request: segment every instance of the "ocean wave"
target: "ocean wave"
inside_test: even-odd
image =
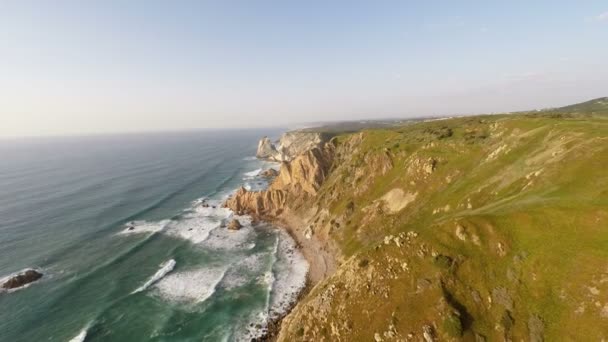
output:
[[[133,294],[144,291],[150,286],[157,282],[167,275],[170,272],[175,268],[176,262],[174,259],[170,259],[161,265],[159,270],[141,286],[131,293]]]
[[[221,223],[221,219],[212,218],[201,215],[184,216],[179,220],[175,221],[169,225],[164,233],[170,236],[187,240],[195,244],[198,244],[208,239],[211,232],[215,229],[220,227]]]
[[[277,231],[277,238],[272,250],[272,255],[271,270],[264,273],[258,278],[258,283],[267,285],[267,293],[266,304],[264,309],[253,314],[250,319],[250,324],[238,333],[236,341],[248,341],[262,337],[267,333],[270,320],[278,318],[284,314],[295,304],[297,297],[304,287],[306,283],[306,278],[308,271],[308,264],[301,253],[297,250],[294,240],[284,231]]]
[[[215,292],[218,285],[224,277],[228,268],[226,267],[216,267],[214,268],[205,268],[188,271],[184,271],[172,274],[164,278],[155,285],[155,288],[158,289],[162,297],[172,301],[192,303],[202,303],[211,297]]]
[[[262,171],[262,169],[260,168],[257,169],[249,172],[244,173],[245,178],[243,179],[251,179],[258,176]]]
[[[172,221],[170,220],[164,220],[156,222],[149,222],[141,220],[142,221],[133,221],[126,223],[124,229],[117,234],[122,235],[126,235],[146,233],[154,233],[159,232],[165,229],[167,225]]]
[[[184,210],[182,214],[170,220],[164,220],[156,222],[140,221],[132,221],[125,224],[125,228],[117,234],[120,235],[128,235],[146,233],[162,233],[170,236],[188,240],[193,243],[198,244],[206,240],[212,231],[220,227],[223,221],[233,215],[232,211],[227,208],[222,208],[219,201],[199,199],[193,202],[191,207]]]
[[[248,284],[253,280],[261,282],[261,279],[255,277],[264,271],[268,266],[265,261],[266,255],[263,253],[258,253],[249,255],[235,262],[227,271],[221,283],[221,287],[225,290],[229,291]]]
[[[225,251],[230,250],[234,251],[239,250],[247,250],[252,249],[251,242],[253,231],[250,218],[246,216],[229,216],[227,219],[231,217],[238,219],[242,226],[242,228],[235,231],[222,228],[218,228],[210,232],[209,237],[200,245],[206,248],[219,251]]]
[[[274,279],[273,286],[270,292],[270,303],[269,314],[272,319],[276,318],[283,314],[295,303],[300,292],[305,287],[309,266],[303,255],[296,247],[294,240],[285,231],[280,231],[277,246],[277,259],[273,266],[273,271]]]
[[[80,331],[78,335],[75,336],[67,342],[84,342],[86,338],[88,330],[88,326],[87,326]]]

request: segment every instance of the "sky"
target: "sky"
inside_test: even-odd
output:
[[[6,0],[0,2],[0,136],[58,135],[213,128],[238,128],[283,126],[320,121],[396,118],[515,111],[564,105],[608,95],[608,3],[604,1],[565,0],[507,1],[314,1],[223,0],[219,1],[126,1]]]

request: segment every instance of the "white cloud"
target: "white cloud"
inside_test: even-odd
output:
[[[608,11],[605,11],[607,12],[602,13],[595,18],[598,21],[607,21],[608,23]]]

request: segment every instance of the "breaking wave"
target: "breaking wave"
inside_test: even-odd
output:
[[[181,272],[172,274],[158,282],[155,287],[160,291],[161,296],[172,301],[201,303],[205,301],[214,294],[218,285],[222,280],[226,274],[227,268],[216,267],[218,268],[207,268]]]
[[[75,336],[67,342],[84,342],[86,338],[88,330],[88,327],[84,327],[79,333],[79,334]]]
[[[253,178],[259,175],[262,171],[262,169],[260,168],[249,172],[247,172],[244,174],[246,178]]]
[[[147,288],[160,280],[173,270],[177,262],[173,259],[170,259],[161,265],[160,269],[149,279],[141,286],[131,293],[136,293],[141,292],[147,289]]]

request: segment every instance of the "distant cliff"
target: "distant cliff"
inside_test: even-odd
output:
[[[314,148],[321,147],[331,136],[327,134],[317,132],[297,131],[293,131],[282,134],[279,140],[273,143],[268,137],[264,137],[259,141],[256,156],[261,159],[276,161],[291,161],[297,156],[305,152]]]

